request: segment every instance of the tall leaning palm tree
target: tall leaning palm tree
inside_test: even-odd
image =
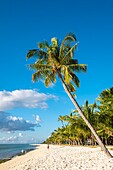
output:
[[[78,64],[78,62],[74,57],[74,51],[76,50],[78,43],[76,38],[74,34],[70,33],[64,38],[64,39],[61,44],[59,43],[57,38],[52,38],[51,40],[51,44],[49,45],[47,41],[46,41],[42,43],[38,43],[38,49],[29,50],[27,54],[27,59],[28,59],[35,56],[36,57],[36,61],[34,64],[30,64],[29,67],[36,71],[32,75],[32,79],[33,81],[37,81],[39,79],[43,79],[46,86],[47,87],[52,83],[56,83],[56,77],[58,76],[61,81],[65,91],[76,108],[81,116],[84,120],[97,140],[102,150],[110,157],[112,157],[112,156],[103,143],[95,131],[84,115],[84,114],[81,109],[74,97],[75,88],[75,84],[78,88],[80,83],[78,78],[76,74],[74,73],[78,72],[82,72],[80,71],[86,72],[86,65],[82,64]]]

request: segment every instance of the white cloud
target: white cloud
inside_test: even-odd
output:
[[[4,137],[0,138],[0,143],[11,143],[19,141],[19,137],[17,136],[12,136],[8,137]]]
[[[19,137],[23,137],[23,134],[21,133],[18,134]]]
[[[10,137],[5,140],[7,141],[11,141],[9,142],[16,141],[18,140],[18,136],[10,136]]]
[[[11,92],[9,91],[0,91],[0,109],[1,111],[8,110],[15,108],[47,108],[48,106],[46,102],[46,101],[50,99],[55,99],[53,100],[57,99],[57,97],[53,95],[49,94],[40,93],[35,90],[16,90]]]
[[[36,115],[35,119],[36,121],[37,122],[41,122],[39,115]]]
[[[6,132],[15,131],[25,131],[29,130],[34,131],[35,126],[36,127],[39,127],[39,124],[36,122],[32,122],[28,120],[24,120],[22,117],[18,117],[12,116],[8,113],[1,111],[0,112],[0,130],[3,131],[8,131]],[[22,136],[22,134],[19,135]]]
[[[0,142],[4,143],[9,142],[19,141],[17,140],[19,139],[18,136],[11,136],[9,137],[4,137],[0,138]]]

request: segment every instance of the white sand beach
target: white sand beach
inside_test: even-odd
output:
[[[35,150],[31,151],[24,155],[15,157],[11,160],[4,163],[0,164],[0,170],[113,170],[113,158],[108,158],[102,151],[101,152],[99,147],[95,148],[83,147],[78,147],[62,146],[50,145],[50,147],[51,148],[47,149],[47,145],[43,144],[42,144]],[[113,150],[109,150],[112,154],[113,156]]]

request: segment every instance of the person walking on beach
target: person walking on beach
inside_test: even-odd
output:
[[[49,143],[47,146],[47,149],[49,149]]]

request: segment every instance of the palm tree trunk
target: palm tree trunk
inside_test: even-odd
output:
[[[100,146],[102,151],[104,151],[106,155],[110,158],[112,158],[113,157],[109,151],[106,147],[102,142],[100,138],[90,123],[86,118],[84,115],[84,114],[81,109],[77,102],[69,90],[62,77],[62,76],[58,70],[58,75],[60,79],[61,80],[65,91],[74,105],[78,111],[80,115],[83,119],[91,131],[95,137],[97,141]]]

